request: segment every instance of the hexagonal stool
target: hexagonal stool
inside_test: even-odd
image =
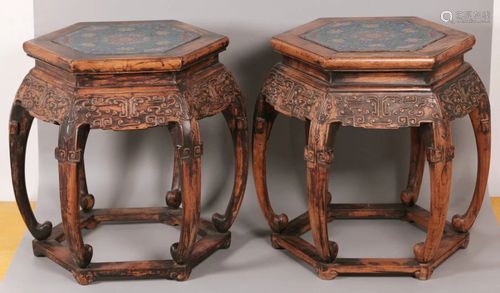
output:
[[[71,272],[80,284],[87,284],[101,277],[162,277],[186,281],[195,266],[220,248],[227,248],[230,244],[230,227],[234,221],[242,201],[248,170],[248,133],[244,101],[233,75],[219,62],[218,55],[228,46],[229,38],[175,21],[148,21],[140,22],[79,23],[24,43],[25,50],[37,63],[21,84],[14,101],[10,119],[10,144],[12,177],[16,200],[27,227],[34,237],[33,245],[35,256],[47,256]],[[175,146],[174,172],[172,190],[167,193],[167,207],[115,209],[93,209],[94,197],[88,193],[83,158],[86,141],[90,129],[133,130],[167,125]],[[181,226],[180,240],[171,247],[172,260],[91,263],[92,247],[83,241],[81,228],[94,229],[100,222],[127,221],[156,222]],[[54,155],[59,162],[60,196],[62,223],[53,228],[50,222],[39,224],[29,205],[24,176],[26,144],[33,118],[59,125],[59,142]],[[211,223],[200,218],[201,158],[203,151],[197,120],[223,112],[234,142],[236,167],[233,192],[225,213],[213,215]]]
[[[470,65],[464,61],[464,53],[471,49],[475,41],[474,36],[418,18],[397,17],[393,18],[335,18],[319,19],[274,37],[271,42],[275,50],[283,55],[282,61],[272,69],[262,88],[255,110],[253,134],[253,171],[259,201],[265,217],[273,232],[271,238],[273,247],[286,249],[315,268],[320,278],[333,279],[339,274],[412,274],[420,279],[429,279],[435,267],[460,248],[466,248],[469,238],[469,231],[477,216],[485,193],[490,161],[490,110],[486,90],[478,75]],[[333,145],[336,133],[341,126],[371,129],[395,129],[410,126],[412,144],[408,188],[401,193],[401,204],[331,204],[331,195],[328,191],[328,171],[333,159]],[[285,214],[278,215],[273,211],[268,197],[266,177],[266,150],[273,122],[279,112],[306,122],[308,142],[304,152],[307,168],[308,211],[290,222]],[[427,230],[427,238],[414,246],[414,258],[380,259],[336,258],[339,246],[328,238],[327,223],[336,219],[370,219],[374,218],[396,219],[413,222]],[[450,120],[470,116],[476,138],[478,155],[478,169],[476,185],[470,207],[464,215],[454,215],[452,223],[446,221],[451,185],[452,159],[454,155]],[[430,212],[416,205],[423,175],[425,156],[428,162],[431,180],[431,207]],[[315,246],[309,243],[299,236],[311,229]]]

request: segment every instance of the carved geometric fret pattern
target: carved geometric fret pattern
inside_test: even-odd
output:
[[[30,74],[28,74],[23,81],[16,94],[15,100],[20,101],[22,107],[26,109],[32,116],[47,122],[56,122],[61,124],[69,112],[71,101],[69,94],[62,90]]]
[[[450,120],[463,117],[469,114],[472,110],[476,108],[480,101],[487,98],[487,93],[483,83],[474,69],[470,69],[452,80],[441,87],[437,89],[436,93],[441,105],[442,110]]]
[[[319,90],[305,84],[299,83],[275,71],[271,71],[262,88],[262,94],[266,97],[266,101],[275,107],[279,111],[288,115],[295,117],[304,121],[308,118],[308,119],[312,118],[312,112],[316,103],[325,97],[325,93]]]
[[[116,93],[78,95],[75,97],[71,94],[30,74],[25,78],[16,95],[16,100],[20,101],[22,107],[29,111],[32,116],[47,122],[54,122],[60,124],[67,120],[78,125],[87,124],[94,128],[121,130],[134,129],[140,129],[168,124],[169,121],[177,121],[181,119],[189,119],[195,115],[199,119],[217,114],[225,109],[241,95],[240,89],[230,72],[224,68],[204,76],[196,75],[186,80],[180,85],[181,91],[174,90],[156,93]]]
[[[75,102],[73,117],[74,120],[80,120],[78,124],[88,123],[91,128],[110,129],[140,129],[168,124],[169,121],[189,118],[188,112],[178,92],[174,92],[157,95],[153,95],[135,94],[131,96],[113,97],[79,97]]]
[[[439,110],[436,101],[432,94],[421,94],[407,93],[397,94],[389,93],[367,94],[343,93],[328,93],[326,98],[318,107],[316,114],[318,120],[328,122],[341,121],[343,126],[349,126],[380,129],[406,127],[419,125],[423,122],[428,122],[439,119]]]
[[[199,80],[195,84],[191,85],[186,82],[186,85],[182,84],[180,85],[181,89],[185,87],[183,95],[188,102],[190,106],[192,113],[199,119],[206,117],[212,116],[224,110],[234,101],[237,96],[241,96],[240,90],[234,78],[230,72],[224,69]]]
[[[341,122],[343,126],[348,126],[379,129],[418,126],[423,122],[431,122],[437,119],[441,119],[441,114],[433,93],[355,93],[333,92],[326,93],[321,90],[300,82],[273,70],[266,80],[262,89],[262,93],[265,97],[267,102],[273,106],[278,111],[286,115],[295,117],[302,120],[313,119],[322,122]]]

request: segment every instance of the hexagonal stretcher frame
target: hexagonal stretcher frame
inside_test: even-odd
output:
[[[413,274],[417,279],[428,280],[436,267],[459,249],[467,247],[469,242],[469,233],[458,233],[454,231],[450,222],[446,222],[444,234],[439,247],[431,261],[424,264],[413,258],[337,258],[331,263],[322,261],[315,247],[299,236],[310,230],[309,214],[307,211],[290,222],[285,230],[280,233],[272,233],[271,238],[272,247],[285,249],[297,257],[303,260],[314,268],[320,278],[327,280],[333,279],[340,274],[385,274],[389,275],[400,274]],[[413,223],[426,229],[429,224],[429,212],[417,205],[410,207],[400,204],[329,204],[327,210],[327,221],[346,219],[397,219],[407,222]]]
[[[35,256],[46,256],[73,274],[78,283],[86,285],[100,278],[110,277],[161,278],[174,279],[180,281],[184,281],[188,279],[192,269],[219,249],[224,249],[230,246],[231,232],[218,232],[210,222],[200,219],[198,233],[201,237],[197,242],[189,261],[181,265],[170,260],[131,261],[91,263],[87,268],[80,268],[74,260],[68,247],[62,244],[66,240],[62,225],[62,223],[53,228],[51,236],[44,241],[33,240],[33,249]],[[159,208],[133,208],[111,209],[95,209],[88,212],[81,211],[81,229],[94,229],[101,223],[112,222],[157,222],[172,226],[182,225],[182,210],[165,207]]]

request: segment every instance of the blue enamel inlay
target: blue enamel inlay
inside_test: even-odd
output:
[[[149,53],[164,52],[201,37],[194,33],[186,31],[177,27],[162,23],[147,23],[145,24],[128,24],[124,25],[108,24],[91,25],[58,38],[53,41],[55,42],[86,54],[128,54]]]
[[[338,21],[330,23],[310,32],[301,35],[302,38],[316,43],[336,51],[414,51],[420,49],[433,42],[445,36],[444,34],[423,26],[418,25],[408,21],[400,20],[382,20],[380,21]]]

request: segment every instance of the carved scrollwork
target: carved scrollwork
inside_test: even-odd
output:
[[[31,74],[28,74],[23,81],[16,94],[15,101],[19,101],[22,107],[26,109],[32,116],[47,122],[53,122],[61,124],[68,115],[72,99],[68,93],[63,90],[52,85],[43,80],[36,77]]]
[[[71,150],[67,150],[57,147],[55,150],[55,158],[59,161],[79,162],[81,161],[82,157],[82,151],[81,149],[75,150],[77,151]]]
[[[329,149],[328,149],[321,151],[315,151],[313,147],[308,146],[307,145],[304,149],[304,160],[311,163],[316,163],[316,162],[321,165],[329,165],[331,164],[333,160],[334,154],[333,150]]]
[[[475,70],[471,69],[458,76],[438,89],[436,93],[441,105],[443,112],[450,120],[463,117],[469,114],[472,110],[476,108],[482,100],[487,99],[487,93],[483,83]]]
[[[316,112],[316,118],[320,121],[328,122],[333,121],[341,121],[343,126],[349,126],[380,129],[418,126],[423,122],[429,122],[439,118],[439,110],[435,99],[432,94],[409,94],[404,93],[400,94],[388,93],[366,94],[344,93],[338,93],[330,92],[321,104],[319,104]]]
[[[192,113],[199,119],[206,117],[212,116],[222,111],[230,105],[234,101],[237,96],[241,96],[240,90],[234,78],[230,72],[224,69],[219,71],[214,74],[210,74],[204,78],[197,81],[193,84],[179,85],[186,88],[183,95],[188,102],[190,106]]]
[[[201,145],[196,145],[192,148],[188,147],[177,147],[176,152],[176,157],[180,159],[181,160],[187,160],[195,158],[201,157],[203,153],[203,144],[199,144]]]
[[[140,129],[168,124],[169,121],[173,121],[189,118],[189,112],[180,95],[176,92],[157,95],[144,95],[134,94],[130,96],[116,97],[103,97],[99,96],[79,97],[75,102],[73,117],[74,120],[79,120],[83,124],[88,124],[93,128],[122,130],[129,129]]]
[[[316,103],[325,97],[325,93],[321,91],[303,83],[299,83],[288,77],[275,71],[271,71],[262,88],[262,94],[266,97],[266,101],[273,106],[279,111],[288,115],[295,117],[304,121],[311,118],[314,107]]]

